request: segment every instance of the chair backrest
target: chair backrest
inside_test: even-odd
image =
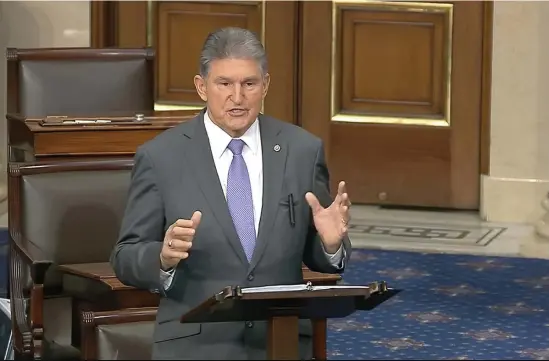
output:
[[[120,111],[145,111],[154,109],[154,63],[155,53],[153,48],[131,49],[58,48],[28,49],[7,48],[7,113],[17,113],[28,116],[99,114]]]
[[[105,324],[97,326],[97,344],[98,360],[132,360],[130,359],[152,360],[153,336],[155,323],[154,318],[150,321],[132,322],[131,318],[124,323],[110,324]]]
[[[51,260],[58,264],[108,262],[112,250],[118,237],[121,222],[125,209],[133,162],[130,158],[117,160],[102,160],[54,163],[26,164],[10,163],[10,205],[9,224],[10,232],[19,232],[22,236],[41,250]],[[61,281],[52,275],[49,279],[48,286],[56,285]]]

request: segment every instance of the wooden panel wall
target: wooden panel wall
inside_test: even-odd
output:
[[[300,115],[302,125],[324,139],[334,182],[345,179],[356,203],[474,209],[479,206],[482,105],[483,41],[484,4],[480,2],[359,2],[303,2],[302,21],[302,50],[300,74],[302,80]]]
[[[246,27],[259,33],[267,49],[273,82],[265,103],[265,112],[302,126],[323,138],[330,158],[338,160],[333,175],[348,178],[352,183],[361,185],[364,200],[388,204],[397,194],[394,189],[412,189],[397,196],[395,203],[473,208],[478,202],[479,175],[489,173],[489,104],[491,61],[491,36],[493,5],[491,1],[447,2],[428,1],[414,4],[398,2],[319,1],[318,2],[256,1],[160,1],[92,2],[92,45],[129,47],[151,45],[157,48],[157,103],[201,106],[191,80],[198,69],[199,50],[207,33],[221,26],[233,25]],[[374,148],[360,150],[363,144],[370,144]],[[468,195],[457,189],[474,189]],[[355,167],[357,175],[347,173]],[[415,199],[410,195],[426,193]],[[469,163],[466,170],[460,166]]]

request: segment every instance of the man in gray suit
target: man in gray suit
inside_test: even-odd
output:
[[[329,178],[322,141],[299,127],[259,114],[270,82],[265,51],[259,40],[247,29],[225,28],[208,35],[200,57],[200,74],[195,77],[196,90],[207,106],[197,117],[161,134],[137,149],[128,201],[119,239],[110,259],[118,278],[125,284],[162,294],[154,334],[153,359],[266,359],[266,322],[242,322],[199,324],[180,324],[179,317],[230,284],[246,287],[303,283],[302,261],[312,270],[325,273],[342,273],[351,253],[351,245],[347,235],[350,201],[342,181],[334,201],[329,194]],[[300,351],[303,358],[311,358],[311,323],[303,322],[300,326]]]

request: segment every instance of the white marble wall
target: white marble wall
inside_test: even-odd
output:
[[[0,176],[0,194],[5,183],[6,139],[5,109],[6,89],[6,76],[5,51],[6,47],[19,47],[23,48],[42,47],[72,47],[89,46],[90,32],[90,20],[89,1],[0,1],[0,47],[1,51],[0,58],[0,115],[0,163],[1,167]]]
[[[543,214],[541,202],[549,190],[549,21],[549,2],[541,1],[496,1],[494,19],[491,139],[490,156],[490,175],[482,178],[482,214],[488,221],[504,221],[533,223]]]

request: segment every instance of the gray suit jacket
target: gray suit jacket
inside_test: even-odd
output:
[[[325,207],[332,202],[329,192],[329,177],[321,141],[301,128],[263,115],[259,119],[263,155],[264,183],[263,204],[255,252],[251,261],[247,260],[233,224],[215,167],[201,112],[196,118],[164,132],[137,149],[128,200],[119,238],[111,257],[111,262],[118,278],[127,285],[162,293],[154,336],[153,358],[158,359],[266,359],[266,322],[253,322],[198,324],[181,324],[178,320],[180,316],[228,285],[239,285],[243,287],[302,283],[302,261],[313,271],[328,273],[341,272],[330,264],[313,225],[311,211],[304,197],[311,190]],[[189,219],[196,209],[204,214],[195,236],[189,258],[178,264],[172,285],[168,291],[164,291],[160,280],[160,253],[165,232],[169,226],[179,218]],[[308,358],[311,354],[310,344],[311,324],[304,322],[301,327],[302,355]],[[295,226],[290,226],[288,196],[291,192],[294,196]],[[351,243],[345,238],[344,243],[347,264],[351,252]],[[280,145],[280,152],[273,151],[276,144]]]

